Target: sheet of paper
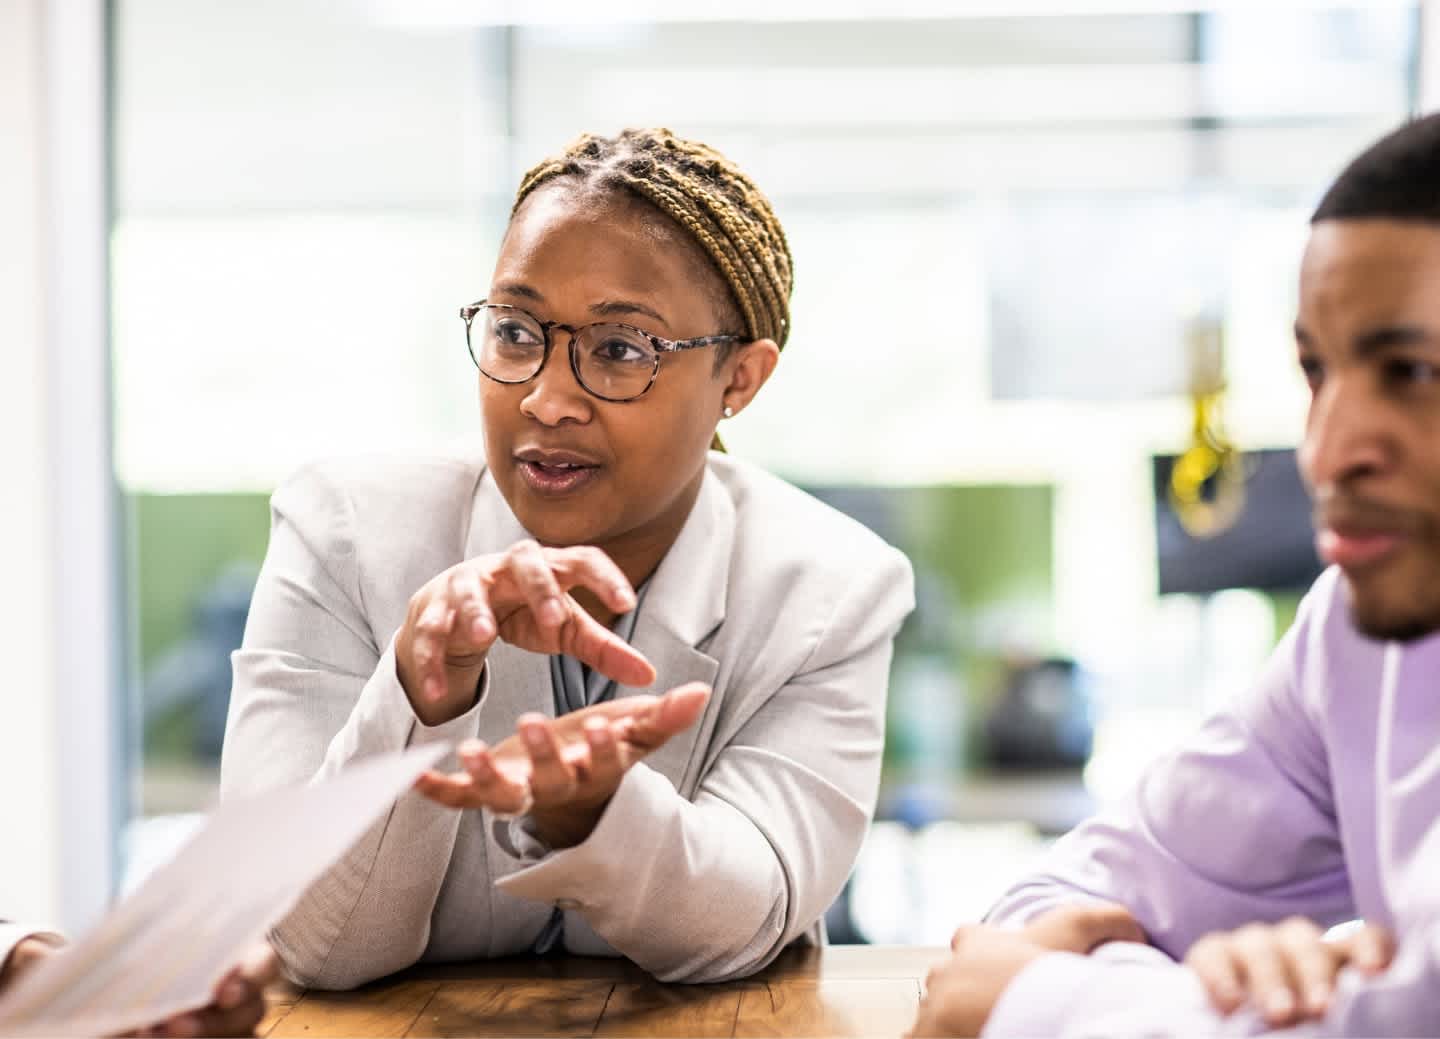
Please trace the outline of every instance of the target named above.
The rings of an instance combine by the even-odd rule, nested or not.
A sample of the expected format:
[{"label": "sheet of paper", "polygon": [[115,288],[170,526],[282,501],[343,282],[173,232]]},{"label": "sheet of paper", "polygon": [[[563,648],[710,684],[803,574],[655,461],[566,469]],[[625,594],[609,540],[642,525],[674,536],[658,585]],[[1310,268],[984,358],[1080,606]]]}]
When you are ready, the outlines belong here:
[{"label": "sheet of paper", "polygon": [[284,916],[306,890],[373,825],[448,748],[436,745],[366,759],[321,782],[223,803],[194,837],[83,940],[37,968],[0,1001],[0,1036],[106,1035],[147,1026],[209,1003],[215,985],[235,964],[239,956]]}]

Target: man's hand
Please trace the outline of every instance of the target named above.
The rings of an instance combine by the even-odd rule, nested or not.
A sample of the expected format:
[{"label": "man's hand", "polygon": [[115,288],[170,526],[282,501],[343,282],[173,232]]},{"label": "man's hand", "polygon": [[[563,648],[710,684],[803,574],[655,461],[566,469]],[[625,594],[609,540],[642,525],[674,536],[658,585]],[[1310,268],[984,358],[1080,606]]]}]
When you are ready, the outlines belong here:
[{"label": "man's hand", "polygon": [[1367,925],[1333,942],[1324,941],[1322,929],[1308,919],[1294,917],[1277,924],[1251,924],[1232,932],[1217,932],[1199,939],[1186,954],[1185,963],[1196,972],[1219,1011],[1229,1014],[1248,1001],[1260,1012],[1270,1027],[1288,1026],[1303,1020],[1323,1017],[1329,1006],[1337,974],[1347,964],[1371,975],[1385,970],[1394,955],[1394,940],[1386,929]]},{"label": "man's hand", "polygon": [[537,836],[552,848],[573,847],[590,835],[624,776],[633,765],[697,722],[711,693],[705,685],[693,684],[674,689],[662,697],[638,696],[605,702],[553,719],[533,713],[520,717],[517,733],[491,749],[479,741],[466,741],[458,751],[465,772],[447,775],[430,770],[418,779],[415,789],[432,800],[454,808],[484,808],[508,814],[528,813]]},{"label": "man's hand", "polygon": [[[1021,932],[1029,939],[1052,951],[1064,951],[1087,955],[1100,945],[1113,941],[1146,943],[1148,937],[1128,909],[1116,903],[1094,902],[1064,905],[1036,916]],[[952,949],[973,928],[961,927],[952,943]]]},{"label": "man's hand", "polygon": [[979,1035],[999,999],[1014,978],[1032,961],[1052,951],[1024,933],[986,925],[976,925],[959,929],[952,941],[953,956],[929,973],[915,1024],[908,1035],[916,1038],[946,1036],[970,1037]]},{"label": "man's hand", "polygon": [[465,561],[433,578],[411,597],[405,621],[395,639],[396,674],[419,720],[431,727],[459,717],[473,706],[488,650],[497,638],[539,654],[567,654],[623,685],[646,686],[655,680],[654,668],[644,657],[588,613],[571,593],[584,590],[605,608],[618,614],[635,608],[635,593],[618,565],[594,547],[545,548],[527,539],[502,552]]},{"label": "man's hand", "polygon": [[[216,987],[210,1004],[197,1010],[181,1014],[129,1035],[176,1037],[213,1037],[252,1036],[265,1013],[264,988],[278,977],[278,960],[268,944],[262,943],[249,951],[242,960]],[[62,946],[47,940],[27,938],[16,947],[0,972],[0,990],[44,959],[61,951]],[[144,978],[136,978],[137,984],[143,983]]]},{"label": "man's hand", "polygon": [[988,925],[971,925],[958,929],[951,943],[953,957],[930,972],[912,1036],[978,1036],[998,1000],[1014,978],[1033,960],[1054,951],[1084,954],[1109,941],[1145,942],[1145,934],[1128,910],[1114,903],[1090,903],[1062,906],[1038,917],[1022,930],[1010,930]]}]

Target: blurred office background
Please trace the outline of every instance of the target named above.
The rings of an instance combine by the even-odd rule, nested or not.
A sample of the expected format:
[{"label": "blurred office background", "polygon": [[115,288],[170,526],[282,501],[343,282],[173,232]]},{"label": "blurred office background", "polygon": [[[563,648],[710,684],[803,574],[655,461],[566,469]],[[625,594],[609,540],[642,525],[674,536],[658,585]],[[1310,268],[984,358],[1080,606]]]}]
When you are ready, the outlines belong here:
[{"label": "blurred office background", "polygon": [[[410,449],[453,440],[476,429],[475,378],[456,309],[483,295],[512,192],[523,170],[582,131],[659,123],[722,148],[751,173],[775,203],[797,257],[794,333],[771,386],[725,433],[731,450],[783,474],[875,528],[913,557],[920,599],[895,658],[881,813],[834,928],[858,941],[943,942],[1056,834],[1123,792],[1141,768],[1255,675],[1316,569],[1293,457],[1307,398],[1293,361],[1294,284],[1309,211],[1339,166],[1379,133],[1437,100],[1436,18],[1423,2],[965,2],[507,4],[482,0],[119,0],[93,6],[6,0],[30,12],[40,88],[73,98],[54,7],[88,7],[101,127],[94,275],[79,288],[99,301],[81,328],[58,297],[46,313],[70,348],[94,351],[90,373],[64,375],[106,395],[83,412],[61,395],[34,421],[64,454],[67,422],[87,423],[91,483],[113,466],[119,497],[88,533],[118,605],[98,664],[111,700],[84,736],[66,735],[70,708],[40,719],[111,806],[86,839],[115,848],[106,868],[74,884],[117,884],[159,860],[214,799],[233,650],[267,539],[267,494],[297,465],[323,454]],[[1171,476],[1198,448],[1217,473],[1187,510],[1172,503]],[[64,683],[64,661],[87,650],[60,621],[38,636],[61,663],[42,679]],[[84,228],[35,224],[82,250]],[[55,298],[76,278],[60,270],[44,287]],[[85,587],[71,563],[60,591]],[[1216,422],[1196,436],[1196,405]]]}]

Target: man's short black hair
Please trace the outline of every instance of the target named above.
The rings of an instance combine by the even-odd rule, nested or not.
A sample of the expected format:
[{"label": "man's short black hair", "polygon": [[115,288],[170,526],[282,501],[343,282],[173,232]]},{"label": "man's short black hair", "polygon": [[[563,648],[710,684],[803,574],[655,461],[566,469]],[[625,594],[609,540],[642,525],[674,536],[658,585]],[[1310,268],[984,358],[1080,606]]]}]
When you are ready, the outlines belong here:
[{"label": "man's short black hair", "polygon": [[1440,112],[1409,122],[1372,145],[1349,164],[1326,193],[1311,219],[1312,224],[1323,220],[1386,219],[1440,224]]}]

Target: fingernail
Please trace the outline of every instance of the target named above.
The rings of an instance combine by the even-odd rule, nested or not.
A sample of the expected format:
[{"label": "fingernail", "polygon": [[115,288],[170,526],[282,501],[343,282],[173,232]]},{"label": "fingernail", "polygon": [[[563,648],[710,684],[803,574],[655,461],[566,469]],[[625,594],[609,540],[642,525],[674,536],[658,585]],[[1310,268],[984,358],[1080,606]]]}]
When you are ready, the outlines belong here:
[{"label": "fingernail", "polygon": [[540,606],[540,618],[544,623],[559,624],[564,618],[564,611],[558,599],[551,598],[545,600]]},{"label": "fingernail", "polygon": [[526,743],[532,749],[542,749],[546,744],[543,728],[538,725],[526,727],[523,734]]},{"label": "fingernail", "polygon": [[230,981],[223,986],[218,997],[218,1004],[225,1009],[232,1009],[240,1004],[245,999],[245,986],[237,981]]},{"label": "fingernail", "polygon": [[487,780],[493,777],[494,771],[488,759],[481,757],[472,762],[469,767],[472,774],[476,779]]},{"label": "fingernail", "polygon": [[616,603],[624,609],[628,609],[633,607],[635,601],[633,592],[627,587],[623,585],[616,585],[613,590]]},{"label": "fingernail", "polygon": [[441,680],[432,677],[425,682],[425,691],[427,696],[432,700],[440,700],[444,698],[445,688]]},{"label": "fingernail", "polygon": [[608,745],[612,739],[611,733],[608,726],[604,727],[599,727],[589,730],[589,737],[592,743],[600,745]]},{"label": "fingernail", "polygon": [[491,637],[492,632],[489,620],[483,617],[478,617],[472,624],[472,635],[478,639],[487,639]]}]

